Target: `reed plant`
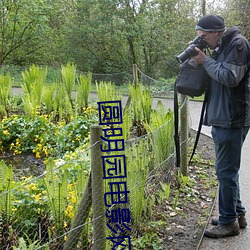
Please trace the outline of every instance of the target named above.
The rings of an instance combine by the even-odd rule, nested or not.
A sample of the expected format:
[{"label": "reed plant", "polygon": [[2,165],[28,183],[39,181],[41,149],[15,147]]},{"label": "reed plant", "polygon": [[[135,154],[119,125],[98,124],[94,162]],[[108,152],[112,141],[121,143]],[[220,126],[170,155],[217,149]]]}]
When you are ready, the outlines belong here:
[{"label": "reed plant", "polygon": [[66,66],[61,66],[61,75],[62,85],[65,90],[67,95],[68,95],[70,101],[73,103],[72,100],[72,93],[74,89],[76,80],[76,65],[75,65],[71,63],[67,63]]},{"label": "reed plant", "polygon": [[7,116],[9,109],[9,98],[11,91],[12,84],[12,80],[10,74],[8,73],[5,75],[0,75],[0,115],[5,116]]},{"label": "reed plant", "polygon": [[142,220],[142,215],[146,210],[145,189],[146,181],[149,171],[149,165],[153,157],[149,149],[150,148],[148,142],[147,138],[140,138],[140,140],[134,140],[129,143],[131,144],[126,147],[127,169],[127,182],[128,190],[130,191],[129,196],[129,205],[133,220],[136,226],[138,226]]},{"label": "reed plant", "polygon": [[98,98],[99,101],[101,102],[110,101],[114,101],[121,100],[121,95],[120,97],[117,93],[115,84],[111,82],[105,82],[101,81],[100,83],[96,82],[96,87]]},{"label": "reed plant", "polygon": [[169,110],[166,110],[164,106],[161,101],[159,101],[156,107],[156,109],[152,111],[150,123],[145,123],[145,127],[148,133],[150,133],[150,137],[152,141],[151,144],[152,144],[156,162],[159,163],[163,162],[165,160],[170,156],[173,151],[174,145],[173,136],[174,125],[173,112]]},{"label": "reed plant", "polygon": [[87,75],[83,75],[83,74],[79,76],[78,81],[79,83],[77,89],[77,93],[76,100],[78,109],[80,112],[83,108],[87,108],[88,107],[90,91],[91,89],[92,77],[92,73],[88,72],[88,74]]},{"label": "reed plant", "polygon": [[64,225],[65,219],[65,215],[64,210],[65,212],[67,208],[67,204],[68,182],[68,177],[66,172],[62,172],[61,170],[56,170],[56,166],[53,160],[49,159],[46,165],[46,175],[44,179],[44,183],[47,193],[49,202],[48,203],[52,218],[55,226],[56,234],[57,235],[61,235],[63,232]]},{"label": "reed plant", "polygon": [[13,170],[11,165],[7,166],[4,162],[3,159],[1,162],[0,160],[0,214],[3,215],[4,215],[4,219],[6,223],[9,223],[12,214],[13,200],[14,198],[12,193],[9,191],[13,188],[14,184]]},{"label": "reed plant", "polygon": [[46,86],[45,90],[44,88],[44,92],[43,101],[46,109],[46,113],[49,114],[53,111],[53,109],[54,97],[56,84],[54,84],[52,85]]},{"label": "reed plant", "polygon": [[134,124],[137,125],[141,124],[145,122],[150,123],[152,108],[152,102],[153,98],[151,93],[149,89],[145,89],[145,88],[142,84],[139,84],[135,85],[129,85],[129,91],[131,98],[132,104],[131,108],[132,108]]},{"label": "reed plant", "polygon": [[35,65],[32,65],[29,69],[22,72],[23,80],[25,80],[21,84],[21,86],[24,92],[23,103],[24,101],[24,110],[27,115],[31,117],[35,117],[38,111],[39,114],[43,96],[43,92],[46,81],[47,72],[47,68],[42,68]]},{"label": "reed plant", "polygon": [[74,115],[72,103],[70,100],[70,98],[66,93],[64,88],[61,84],[57,83],[55,84],[55,88],[53,100],[53,110],[54,114],[53,115],[55,120],[58,121],[66,120],[68,122],[72,120]]}]

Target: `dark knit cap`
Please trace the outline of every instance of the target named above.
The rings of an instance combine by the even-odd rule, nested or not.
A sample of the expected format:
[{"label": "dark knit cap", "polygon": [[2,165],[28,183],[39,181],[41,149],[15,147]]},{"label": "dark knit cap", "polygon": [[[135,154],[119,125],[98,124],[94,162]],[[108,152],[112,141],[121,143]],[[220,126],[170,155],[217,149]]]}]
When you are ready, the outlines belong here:
[{"label": "dark knit cap", "polygon": [[217,15],[216,16],[212,15],[209,15],[201,17],[197,24],[195,28],[195,30],[202,30],[208,32],[218,32],[223,31],[225,30],[224,19],[221,17]]}]

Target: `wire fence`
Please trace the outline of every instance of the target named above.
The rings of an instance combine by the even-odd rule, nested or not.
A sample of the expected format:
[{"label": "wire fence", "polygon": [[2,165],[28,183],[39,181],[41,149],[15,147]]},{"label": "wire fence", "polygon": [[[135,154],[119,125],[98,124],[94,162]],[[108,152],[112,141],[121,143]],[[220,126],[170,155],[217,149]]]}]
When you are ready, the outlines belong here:
[{"label": "wire fence", "polygon": [[[0,218],[0,249],[50,249],[54,250],[61,249],[65,250],[74,249],[131,249],[132,240],[140,231],[139,225],[143,221],[151,218],[156,200],[160,198],[161,183],[170,183],[175,173],[175,158],[173,134],[174,135],[173,114],[165,123],[143,136],[122,140],[121,134],[105,134],[107,140],[99,140],[104,131],[100,131],[100,127],[94,127],[98,131],[91,134],[91,145],[86,149],[80,150],[74,153],[74,158],[66,158],[62,160],[56,160],[49,159],[43,167],[43,174],[19,179],[20,186],[12,188],[16,182],[14,170],[2,161],[0,168],[0,207],[1,211]],[[152,86],[163,82],[155,80],[144,74],[140,71],[142,83]],[[186,110],[187,106],[187,99],[185,99],[180,108]],[[95,79],[99,81],[107,81],[100,75],[96,75]],[[116,150],[105,150],[112,142]],[[113,133],[121,131],[119,125]],[[182,145],[186,143],[187,139],[183,138]]]}]

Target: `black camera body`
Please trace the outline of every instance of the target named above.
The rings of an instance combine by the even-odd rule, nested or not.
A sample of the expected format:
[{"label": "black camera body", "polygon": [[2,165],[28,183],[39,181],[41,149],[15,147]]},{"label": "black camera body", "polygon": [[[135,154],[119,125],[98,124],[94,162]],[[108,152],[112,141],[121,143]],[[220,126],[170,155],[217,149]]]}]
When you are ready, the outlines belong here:
[{"label": "black camera body", "polygon": [[199,54],[195,51],[195,47],[199,48],[201,50],[206,49],[208,45],[207,44],[201,37],[197,36],[190,44],[181,54],[177,56],[177,59],[179,63],[182,63],[188,59],[189,58],[197,55]]}]

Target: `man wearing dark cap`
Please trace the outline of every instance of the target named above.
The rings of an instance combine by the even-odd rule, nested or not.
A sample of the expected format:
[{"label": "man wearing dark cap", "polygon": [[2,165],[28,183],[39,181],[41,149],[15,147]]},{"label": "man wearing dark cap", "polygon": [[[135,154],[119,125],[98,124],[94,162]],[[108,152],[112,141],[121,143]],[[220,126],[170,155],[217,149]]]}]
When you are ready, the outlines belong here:
[{"label": "man wearing dark cap", "polygon": [[204,67],[211,79],[208,89],[208,98],[205,117],[204,118],[204,125],[212,126],[212,136],[215,144],[216,160],[216,172],[219,183],[219,218],[212,219],[213,227],[204,231],[207,237],[217,238],[238,235],[241,228],[245,228],[247,224],[245,216],[246,211],[242,204],[240,199],[239,182],[239,174],[242,146],[249,129],[250,123],[250,79],[249,75],[250,67],[250,48],[249,43],[237,27],[232,27],[227,30],[225,29],[224,20],[221,16],[208,15],[201,18],[198,22],[195,28],[197,35],[204,39],[207,43],[209,48],[213,50],[212,57],[208,56],[196,47],[195,49],[199,54],[192,58],[199,64],[203,64]]}]

